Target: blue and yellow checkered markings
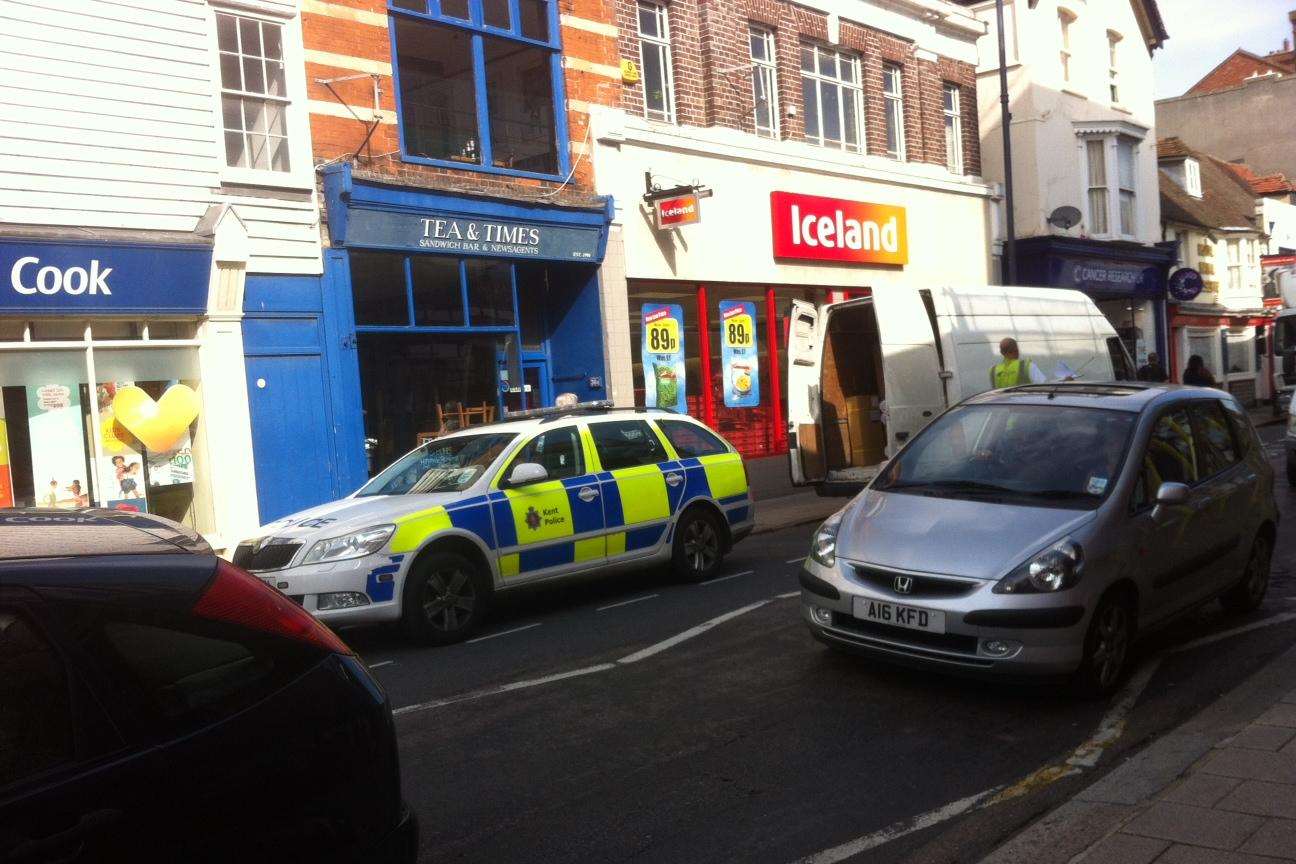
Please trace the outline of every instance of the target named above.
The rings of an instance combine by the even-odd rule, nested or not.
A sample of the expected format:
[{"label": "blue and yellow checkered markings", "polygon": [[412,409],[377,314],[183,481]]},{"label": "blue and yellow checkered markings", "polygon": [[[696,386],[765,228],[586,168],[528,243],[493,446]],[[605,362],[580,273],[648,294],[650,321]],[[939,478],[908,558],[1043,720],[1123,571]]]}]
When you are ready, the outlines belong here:
[{"label": "blue and yellow checkered markings", "polygon": [[401,554],[389,556],[390,563],[372,569],[367,576],[365,592],[373,602],[386,602],[392,600],[394,596],[394,579],[405,556]]},{"label": "blue and yellow checkered markings", "polygon": [[453,526],[475,535],[492,551],[496,548],[496,533],[493,525],[487,496],[482,495],[449,505],[445,508]]},{"label": "blue and yellow checkered markings", "polygon": [[738,524],[747,520],[750,508],[747,506],[733,507],[726,510],[726,517],[730,525]]},{"label": "blue and yellow checkered markings", "polygon": [[[574,478],[563,479],[562,483],[567,492],[572,522],[572,533],[577,534],[603,530],[605,522],[603,503],[600,499],[603,494],[596,477],[592,474]],[[601,494],[588,501],[583,501],[579,496],[580,489],[591,487]]]},{"label": "blue and yellow checkered markings", "polygon": [[509,500],[502,492],[492,492],[488,497],[494,524],[497,543],[497,548],[509,548],[517,545],[518,541]]},{"label": "blue and yellow checkered markings", "polygon": [[624,534],[624,551],[628,552],[653,547],[659,543],[667,527],[666,523],[644,527],[629,529]]},{"label": "blue and yellow checkered markings", "polygon": [[600,472],[597,476],[599,484],[603,510],[604,524],[609,531],[624,524],[624,519],[620,491],[617,483],[611,472]]},{"label": "blue and yellow checkered markings", "polygon": [[749,497],[747,492],[744,492],[718,499],[718,503],[722,506],[727,506],[732,504],[743,503],[747,502]]}]

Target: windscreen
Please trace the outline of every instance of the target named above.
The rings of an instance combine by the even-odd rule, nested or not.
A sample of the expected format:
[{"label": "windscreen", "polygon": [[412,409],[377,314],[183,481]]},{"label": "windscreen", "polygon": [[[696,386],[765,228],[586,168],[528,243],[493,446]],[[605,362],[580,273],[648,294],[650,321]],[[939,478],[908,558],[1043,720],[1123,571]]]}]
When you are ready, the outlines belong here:
[{"label": "windscreen", "polygon": [[1086,509],[1096,507],[1115,484],[1128,449],[1137,414],[1089,408],[1046,405],[989,404],[964,406],[952,409],[928,427],[873,483],[873,490],[940,497],[977,497],[1006,503]]},{"label": "windscreen", "polygon": [[358,496],[394,495],[461,491],[472,485],[517,435],[510,433],[458,435],[429,442],[408,453],[376,476],[358,492]]}]

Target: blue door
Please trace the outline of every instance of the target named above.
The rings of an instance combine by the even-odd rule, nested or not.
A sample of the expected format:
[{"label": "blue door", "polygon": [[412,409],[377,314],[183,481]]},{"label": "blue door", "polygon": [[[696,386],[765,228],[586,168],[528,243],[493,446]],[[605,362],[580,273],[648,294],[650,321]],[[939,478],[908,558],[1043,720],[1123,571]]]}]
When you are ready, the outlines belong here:
[{"label": "blue door", "polygon": [[344,493],[336,490],[329,427],[320,417],[327,416],[327,397],[322,356],[316,355],[246,356],[249,402],[261,524],[338,497]]}]

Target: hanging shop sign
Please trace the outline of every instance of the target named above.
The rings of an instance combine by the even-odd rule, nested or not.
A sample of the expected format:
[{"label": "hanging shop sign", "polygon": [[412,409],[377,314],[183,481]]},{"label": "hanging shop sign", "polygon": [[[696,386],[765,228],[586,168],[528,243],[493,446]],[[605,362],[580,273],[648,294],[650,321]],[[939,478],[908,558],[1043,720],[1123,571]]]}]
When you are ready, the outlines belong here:
[{"label": "hanging shop sign", "polygon": [[1191,268],[1179,268],[1168,279],[1168,292],[1173,299],[1182,302],[1189,302],[1197,298],[1205,287],[1201,274],[1196,270]]},{"label": "hanging shop sign", "polygon": [[771,212],[774,258],[781,259],[825,261],[868,264],[903,265],[908,263],[906,210],[902,207],[775,191],[771,193]]},{"label": "hanging shop sign", "polygon": [[10,453],[8,441],[7,426],[5,418],[3,400],[0,398],[0,508],[12,507],[14,503]]},{"label": "hanging shop sign", "polygon": [[645,385],[645,406],[672,410],[682,414],[687,413],[686,384],[683,339],[683,310],[679,304],[649,304],[642,305],[642,346],[641,355]]},{"label": "hanging shop sign", "polygon": [[429,215],[357,208],[349,211],[346,240],[348,246],[364,246],[479,256],[565,261],[596,261],[599,256],[600,228],[592,227],[444,215]]},{"label": "hanging shop sign", "polygon": [[34,490],[37,507],[68,508],[89,507],[90,501],[89,479],[86,475],[86,454],[84,443],[78,384],[48,383],[27,387],[26,393]]},{"label": "hanging shop sign", "polygon": [[745,408],[758,407],[760,403],[758,359],[755,324],[755,304],[749,301],[722,300],[719,305],[721,334],[721,348],[725,407]]},{"label": "hanging shop sign", "polygon": [[59,314],[111,314],[150,313],[202,314],[207,308],[212,248],[199,245],[120,245],[0,239],[0,313]]},{"label": "hanging shop sign", "polygon": [[701,221],[700,215],[699,196],[695,192],[672,197],[655,199],[653,205],[657,229],[678,227],[684,225],[695,224]]}]

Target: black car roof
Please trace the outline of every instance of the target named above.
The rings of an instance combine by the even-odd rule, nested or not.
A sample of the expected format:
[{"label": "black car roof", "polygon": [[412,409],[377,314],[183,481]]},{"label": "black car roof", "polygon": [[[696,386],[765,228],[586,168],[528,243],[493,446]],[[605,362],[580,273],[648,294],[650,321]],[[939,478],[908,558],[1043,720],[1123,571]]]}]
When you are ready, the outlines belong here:
[{"label": "black car roof", "polygon": [[202,537],[187,527],[155,515],[96,508],[69,510],[34,508],[0,508],[0,561],[52,557],[191,553],[211,556],[213,550]]},{"label": "black car roof", "polygon": [[1155,402],[1163,403],[1188,398],[1202,398],[1231,399],[1229,394],[1216,389],[1161,383],[1129,382],[1081,382],[1077,381],[1025,385],[979,394],[967,400],[967,404],[1012,402],[1020,404],[1042,404],[1079,407],[1093,407],[1139,413]]}]

